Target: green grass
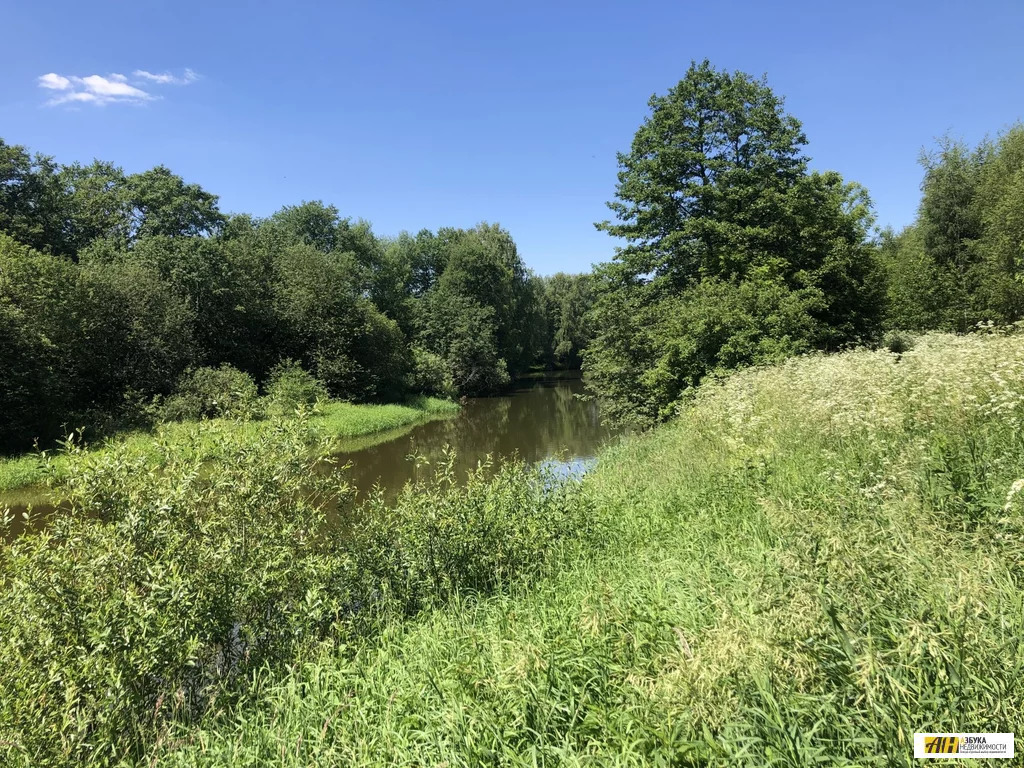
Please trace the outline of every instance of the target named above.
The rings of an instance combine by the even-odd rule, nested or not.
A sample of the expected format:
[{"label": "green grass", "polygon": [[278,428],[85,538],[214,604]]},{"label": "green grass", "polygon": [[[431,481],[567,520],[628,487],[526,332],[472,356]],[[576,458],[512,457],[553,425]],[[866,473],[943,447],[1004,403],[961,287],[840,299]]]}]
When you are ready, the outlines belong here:
[{"label": "green grass", "polygon": [[602,523],[545,579],[479,598],[464,597],[412,620],[395,620],[383,635],[354,649],[327,646],[282,672],[264,672],[243,703],[210,714],[202,725],[169,730],[152,749],[153,764],[172,766],[445,765],[579,765],[910,766],[914,731],[1019,731],[1024,700],[1024,515],[1024,441],[1024,336],[928,337],[900,358],[882,351],[802,358],[775,368],[745,372],[702,392],[675,422],[605,452],[583,486]]},{"label": "green grass", "polygon": [[[399,430],[433,418],[441,418],[458,413],[459,407],[455,402],[429,397],[422,397],[405,404],[372,405],[330,402],[320,404],[307,421],[311,440],[333,439],[346,448],[350,447],[354,438],[366,438],[360,442],[366,445],[372,444],[375,437],[392,436]],[[48,452],[49,470],[46,465],[46,458],[38,454],[27,454],[0,459],[0,504],[20,505],[43,502],[46,498],[45,489],[40,487],[51,471],[57,480],[66,473],[68,459],[58,452]],[[155,433],[159,432],[172,439],[191,433],[194,424],[189,422],[159,424],[153,432],[136,432],[123,434],[95,444],[90,450],[99,452],[127,448],[133,455],[150,456],[155,462],[159,456],[154,444]],[[273,423],[273,418],[254,420],[213,419],[202,424],[207,429],[243,439],[255,439]]]}]

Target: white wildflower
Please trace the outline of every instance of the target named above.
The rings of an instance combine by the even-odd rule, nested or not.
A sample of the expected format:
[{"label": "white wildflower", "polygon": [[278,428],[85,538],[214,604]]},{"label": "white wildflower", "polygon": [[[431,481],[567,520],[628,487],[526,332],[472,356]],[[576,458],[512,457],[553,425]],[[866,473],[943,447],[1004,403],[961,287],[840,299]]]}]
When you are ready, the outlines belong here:
[{"label": "white wildflower", "polygon": [[1006,502],[1003,510],[1009,512],[1013,505],[1013,501],[1017,494],[1022,490],[1024,490],[1024,478],[1014,481],[1006,497]]}]

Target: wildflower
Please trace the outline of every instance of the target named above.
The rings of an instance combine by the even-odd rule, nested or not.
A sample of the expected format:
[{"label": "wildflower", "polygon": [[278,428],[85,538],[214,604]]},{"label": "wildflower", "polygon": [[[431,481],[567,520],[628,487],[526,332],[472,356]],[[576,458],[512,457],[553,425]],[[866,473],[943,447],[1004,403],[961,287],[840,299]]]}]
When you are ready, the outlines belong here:
[{"label": "wildflower", "polygon": [[1024,478],[1014,481],[1006,497],[1006,502],[1004,506],[1004,511],[1009,512],[1013,505],[1013,501],[1015,497],[1024,487]]}]

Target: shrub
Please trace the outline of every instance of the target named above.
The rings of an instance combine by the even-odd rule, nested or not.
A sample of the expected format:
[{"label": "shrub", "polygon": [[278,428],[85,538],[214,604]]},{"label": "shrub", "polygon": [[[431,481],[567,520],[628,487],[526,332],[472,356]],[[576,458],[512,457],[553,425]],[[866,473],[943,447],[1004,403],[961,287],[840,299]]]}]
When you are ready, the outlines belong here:
[{"label": "shrub", "polygon": [[578,478],[558,478],[548,471],[512,461],[495,471],[489,460],[471,471],[463,484],[457,480],[454,455],[449,455],[428,481],[408,485],[394,503],[389,505],[381,494],[364,505],[353,534],[360,569],[381,585],[381,594],[389,597],[400,612],[408,614],[459,594],[485,594],[505,589],[511,584],[529,580],[548,569],[564,546],[595,543],[595,515],[580,489]]},{"label": "shrub", "polygon": [[412,349],[413,364],[411,389],[415,392],[421,394],[452,398],[457,394],[453,380],[448,365],[442,357],[430,351],[415,345]]},{"label": "shrub", "polygon": [[278,416],[292,414],[297,410],[314,406],[320,400],[327,399],[328,395],[325,385],[294,360],[286,360],[279,363],[272,369],[266,388],[267,413]]},{"label": "shrub", "polygon": [[911,350],[914,346],[914,338],[912,334],[902,331],[890,330],[883,335],[882,342],[882,347],[895,354],[902,354]]},{"label": "shrub", "polygon": [[[251,669],[289,657],[306,641],[323,635],[348,604],[349,559],[323,535],[325,501],[348,492],[337,476],[317,473],[301,423],[262,431],[258,440],[232,440],[208,426],[195,426],[181,445],[158,438],[164,471],[153,473],[147,460],[122,449],[90,454],[73,448],[65,483],[57,492],[66,508],[42,534],[20,537],[11,547],[0,549],[0,637],[4,638],[5,660],[0,669],[0,763],[5,750],[34,766],[115,763],[173,719],[190,721],[216,699],[242,688]],[[194,446],[215,442],[217,460],[205,462]]]},{"label": "shrub", "polygon": [[186,373],[179,382],[176,392],[168,398],[164,408],[164,417],[168,420],[193,420],[223,417],[248,418],[258,414],[258,395],[255,383],[249,375],[226,364],[218,368],[202,367]]},{"label": "shrub", "polygon": [[343,536],[335,535],[327,510],[348,504],[349,488],[338,474],[321,471],[329,446],[325,441],[310,455],[307,423],[301,418],[274,423],[252,440],[210,422],[162,432],[156,442],[160,472],[152,471],[153,457],[134,455],[126,445],[91,454],[71,446],[64,480],[57,490],[63,510],[41,534],[21,537],[0,552],[0,628],[4,661],[0,669],[0,764],[41,766],[134,764],[167,734],[190,728],[215,705],[223,707],[247,692],[259,668],[275,674],[322,643],[353,644],[377,632],[393,614],[407,614],[462,593],[489,593],[549,570],[561,550],[587,539],[589,510],[574,481],[560,482],[518,463],[506,466],[490,481],[488,465],[471,475],[465,488],[456,483],[452,457],[432,480],[407,489],[392,511],[378,497],[356,513],[357,525]]}]

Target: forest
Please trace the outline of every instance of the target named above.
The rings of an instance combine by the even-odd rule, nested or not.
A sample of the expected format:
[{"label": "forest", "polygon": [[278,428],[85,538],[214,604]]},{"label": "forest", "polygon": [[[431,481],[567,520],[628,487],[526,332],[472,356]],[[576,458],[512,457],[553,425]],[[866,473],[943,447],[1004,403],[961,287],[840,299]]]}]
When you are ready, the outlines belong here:
[{"label": "forest", "polygon": [[84,425],[93,434],[162,419],[188,419],[231,414],[254,393],[298,365],[332,398],[356,402],[397,402],[414,395],[462,396],[495,393],[532,367],[576,367],[587,336],[582,316],[591,302],[590,277],[574,275],[535,276],[527,270],[508,231],[485,223],[468,230],[449,228],[379,239],[366,222],[342,218],[336,208],[316,201],[287,206],[266,219],[221,213],[215,196],[161,167],[131,175],[107,162],[61,166],[48,157],[0,141],[0,354],[6,366],[0,389],[0,446],[21,450]]},{"label": "forest", "polygon": [[[53,515],[0,542],[0,763],[19,766],[600,765],[909,765],[913,732],[1011,732],[1024,706],[1024,658],[1021,654],[1024,537],[1024,126],[1013,125],[974,146],[946,137],[924,154],[917,219],[900,232],[877,228],[869,191],[838,173],[814,168],[803,129],[765,79],[700,62],[652,99],[628,150],[620,152],[610,220],[596,222],[620,247],[589,274],[538,276],[526,267],[511,234],[496,223],[384,237],[323,201],[286,206],[266,218],[221,212],[215,195],[161,167],[130,174],[107,162],[64,165],[19,145],[0,143],[0,444],[45,474]],[[367,433],[407,423],[425,410],[462,413],[531,371],[582,369],[587,401],[626,430],[578,474],[523,460],[487,457],[460,473],[459,458],[446,449],[406,485],[359,500],[337,456],[338,419],[363,418]],[[509,399],[493,418],[436,430],[437,441],[468,429],[492,437],[514,409]],[[134,427],[137,439],[92,449],[73,439],[37,454],[80,426],[89,440]],[[564,419],[577,399],[568,393],[540,419]]]}]

